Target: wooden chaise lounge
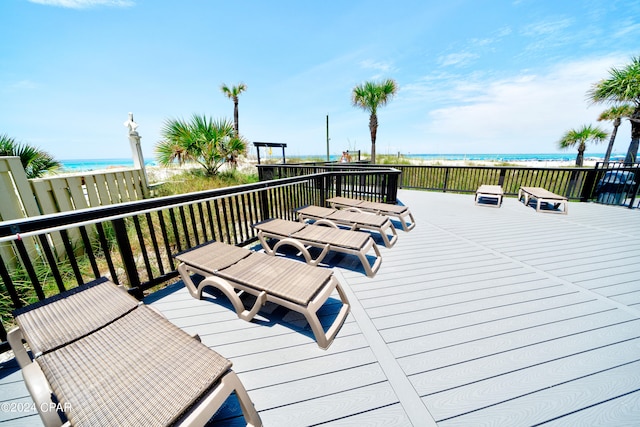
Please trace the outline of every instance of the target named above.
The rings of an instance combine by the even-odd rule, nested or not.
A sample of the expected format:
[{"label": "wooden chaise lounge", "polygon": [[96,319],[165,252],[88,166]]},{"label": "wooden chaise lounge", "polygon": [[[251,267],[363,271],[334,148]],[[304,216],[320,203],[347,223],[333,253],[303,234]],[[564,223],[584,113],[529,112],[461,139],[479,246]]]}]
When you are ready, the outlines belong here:
[{"label": "wooden chaise lounge", "polygon": [[[475,205],[484,206],[497,207],[499,208],[501,206],[503,198],[503,188],[499,185],[481,185],[477,190],[475,196]],[[485,203],[480,203],[482,199],[495,199],[495,204]]]},{"label": "wooden chaise lounge", "polygon": [[[567,197],[561,196],[551,192],[541,187],[520,187],[518,194],[518,200],[523,199],[524,204],[528,207],[530,199],[536,199],[536,212],[545,212],[567,214],[568,212],[568,201]],[[541,207],[542,203],[552,204],[554,210],[547,210],[549,209],[542,210]],[[556,210],[562,205],[563,209],[560,211]]]},{"label": "wooden chaise lounge", "polygon": [[[140,303],[111,282],[101,279],[16,311],[14,315],[18,327],[10,331],[8,338],[22,371],[27,386],[45,426],[71,425],[76,426],[119,425],[205,425],[234,391],[249,426],[261,426],[261,420],[240,380],[231,369],[231,362],[172,324],[154,309]],[[26,352],[23,340],[30,346],[34,360]]]},{"label": "wooden chaise lounge", "polygon": [[364,212],[356,212],[309,205],[297,210],[298,217],[301,222],[309,220],[317,221],[320,220],[327,220],[337,225],[341,225],[353,230],[367,230],[374,231],[379,233],[386,247],[391,248],[396,242],[398,237],[397,232],[391,221],[387,216]]},{"label": "wooden chaise lounge", "polygon": [[[367,276],[374,277],[381,264],[381,254],[371,235],[366,233],[338,228],[335,224],[321,220],[312,225],[305,223],[280,219],[269,219],[253,225],[258,232],[258,237],[266,253],[270,255],[275,255],[279,248],[287,245],[292,246],[302,253],[308,265],[317,266],[331,250],[355,256],[360,260]],[[320,253],[314,260],[306,246],[322,249]],[[371,250],[375,251],[373,263],[369,262],[367,255]],[[268,239],[278,240],[273,246],[269,245]]]},{"label": "wooden chaise lounge", "polygon": [[357,199],[342,197],[333,197],[326,200],[328,201],[333,208],[338,208],[355,209],[359,211],[373,213],[398,218],[404,231],[409,231],[415,227],[415,219],[407,206],[399,205],[395,205],[384,203],[373,202]]},{"label": "wooden chaise lounge", "polygon": [[[238,316],[243,320],[251,321],[263,305],[268,301],[303,314],[312,330],[319,348],[325,349],[329,347],[345,320],[350,308],[346,295],[331,270],[316,268],[300,262],[280,257],[276,257],[219,242],[211,242],[183,252],[174,257],[180,261],[178,270],[185,285],[194,298],[201,299],[203,290],[209,286],[219,289],[231,302]],[[318,317],[317,311],[323,306],[334,290],[338,292],[342,306],[332,325],[325,331]],[[243,292],[257,297],[251,309],[246,309],[241,298]],[[195,273],[205,277],[196,287],[191,277]]]}]

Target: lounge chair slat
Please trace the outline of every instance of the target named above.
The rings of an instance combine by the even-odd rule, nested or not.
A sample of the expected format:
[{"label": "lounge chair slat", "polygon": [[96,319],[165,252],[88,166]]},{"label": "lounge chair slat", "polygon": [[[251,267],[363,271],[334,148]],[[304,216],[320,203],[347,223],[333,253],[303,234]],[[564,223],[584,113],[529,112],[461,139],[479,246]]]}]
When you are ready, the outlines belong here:
[{"label": "lounge chair slat", "polygon": [[367,242],[371,238],[368,234],[360,232],[349,232],[348,230],[342,230],[329,227],[319,226],[308,226],[293,234],[292,237],[315,241],[319,243],[328,243],[332,245],[348,248],[356,250],[362,248]]},{"label": "lounge chair slat", "polygon": [[329,269],[310,268],[306,264],[270,256],[260,253],[254,253],[230,267],[216,273],[221,277],[233,280],[287,300],[306,306],[313,298],[329,279],[332,273]]},{"label": "lounge chair slat", "polygon": [[231,362],[208,348],[179,329],[147,306],[142,306],[125,317],[84,338],[37,359],[55,394],[60,397],[60,404],[67,409],[66,414],[73,426],[114,425],[168,425],[187,410],[198,398],[215,384],[231,367]]},{"label": "lounge chair slat", "polygon": [[[208,244],[199,246],[175,256],[179,261],[184,262],[203,270],[213,272],[230,266],[251,254],[246,249],[218,242],[212,242]],[[210,255],[214,252],[215,256]]]},{"label": "lounge chair slat", "polygon": [[63,298],[57,297],[49,301],[45,300],[34,307],[38,309],[29,309],[16,312],[15,317],[16,322],[22,331],[34,354],[44,353],[78,339],[93,332],[108,323],[124,315],[134,309],[138,304],[137,300],[110,281],[99,281],[72,290],[65,294]]}]

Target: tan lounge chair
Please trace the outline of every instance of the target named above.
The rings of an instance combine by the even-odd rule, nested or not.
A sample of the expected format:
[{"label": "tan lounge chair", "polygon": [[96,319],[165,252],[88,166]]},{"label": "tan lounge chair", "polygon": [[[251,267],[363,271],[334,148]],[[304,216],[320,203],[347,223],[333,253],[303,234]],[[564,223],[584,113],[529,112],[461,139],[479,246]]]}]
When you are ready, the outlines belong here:
[{"label": "tan lounge chair", "polygon": [[[518,194],[518,200],[522,199],[525,205],[528,206],[531,199],[536,199],[536,211],[539,212],[566,214],[568,213],[568,198],[551,192],[541,187],[520,187]],[[553,205],[553,210],[549,209],[541,209],[543,203]],[[556,210],[563,205],[563,209],[560,211]]]},{"label": "tan lounge chair", "polygon": [[[209,286],[215,287],[225,294],[242,320],[251,321],[262,305],[269,301],[304,315],[312,330],[319,347],[325,349],[329,347],[345,320],[350,308],[346,295],[331,270],[315,268],[303,263],[252,251],[218,242],[212,242],[189,250],[175,256],[180,262],[178,270],[186,286],[193,297],[201,300],[203,289]],[[317,315],[318,310],[322,307],[334,290],[337,290],[342,302],[342,306],[332,325],[325,331]],[[240,297],[245,292],[256,297],[256,301],[250,309],[246,309]],[[190,277],[192,273],[200,274],[205,278],[196,286]]]},{"label": "tan lounge chair", "polygon": [[[261,426],[261,421],[243,385],[231,369],[231,362],[187,334],[150,307],[141,304],[110,282],[101,280],[14,312],[18,327],[10,332],[10,343],[20,365],[27,386],[45,425],[58,426],[62,424],[61,415],[73,426],[120,425],[205,425],[233,392],[235,392],[248,425]],[[34,361],[30,360],[22,342],[23,337],[34,350]],[[64,335],[65,325],[69,325],[69,335]]]},{"label": "tan lounge chair", "polygon": [[[362,264],[367,276],[374,277],[381,264],[381,253],[370,234],[338,228],[335,224],[329,223],[323,226],[319,225],[320,221],[313,225],[304,223],[279,219],[271,219],[252,225],[258,232],[258,237],[266,253],[270,255],[275,255],[279,248],[286,245],[292,246],[302,253],[308,265],[317,266],[330,251],[338,252],[356,256]],[[320,253],[314,260],[306,246],[322,249]],[[368,261],[367,254],[373,249],[375,258],[372,264]],[[279,241],[271,247],[267,241],[268,237]]]},{"label": "tan lounge chair", "polygon": [[333,208],[340,208],[355,209],[364,212],[368,212],[398,218],[404,231],[409,231],[415,227],[415,219],[407,206],[373,202],[357,199],[342,197],[333,197],[326,200],[328,201]]},{"label": "tan lounge chair", "polygon": [[398,237],[395,228],[388,217],[386,216],[369,213],[335,209],[310,205],[297,210],[299,221],[304,222],[308,220],[327,220],[335,224],[345,226],[352,230],[368,230],[375,231],[379,233],[386,247],[391,248],[396,242]]},{"label": "tan lounge chair", "polygon": [[[475,196],[475,205],[481,206],[500,207],[502,203],[503,197],[503,188],[499,185],[481,185],[477,190]],[[480,203],[482,199],[495,199],[495,204],[485,203]]]}]

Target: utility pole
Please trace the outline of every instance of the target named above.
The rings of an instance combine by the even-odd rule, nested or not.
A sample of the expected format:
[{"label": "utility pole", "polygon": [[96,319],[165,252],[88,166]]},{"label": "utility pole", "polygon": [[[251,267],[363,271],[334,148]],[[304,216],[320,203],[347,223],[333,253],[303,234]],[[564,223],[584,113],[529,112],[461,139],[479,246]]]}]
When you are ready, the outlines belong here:
[{"label": "utility pole", "polygon": [[326,154],[327,160],[325,161],[329,162],[330,160],[330,155],[329,140],[330,142],[329,133],[329,116],[327,113],[326,120]]}]

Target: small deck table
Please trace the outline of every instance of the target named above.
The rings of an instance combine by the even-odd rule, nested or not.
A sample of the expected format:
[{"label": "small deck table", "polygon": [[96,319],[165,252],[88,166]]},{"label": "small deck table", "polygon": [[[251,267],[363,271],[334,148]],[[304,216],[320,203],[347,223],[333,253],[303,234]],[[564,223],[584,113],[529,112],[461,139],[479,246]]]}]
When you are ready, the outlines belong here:
[{"label": "small deck table", "polygon": [[[481,185],[476,192],[475,199],[475,205],[494,207],[498,208],[501,206],[503,197],[503,188],[499,185]],[[496,199],[496,204],[480,203],[479,202],[481,198]]]},{"label": "small deck table", "polygon": [[[518,200],[524,199],[524,204],[528,206],[530,199],[532,198],[536,200],[536,211],[539,212],[566,214],[568,213],[568,198],[563,196],[558,195],[540,187],[520,187],[518,195]],[[541,203],[553,204],[554,210],[541,210]],[[561,211],[555,210],[562,204],[563,208]]]}]

